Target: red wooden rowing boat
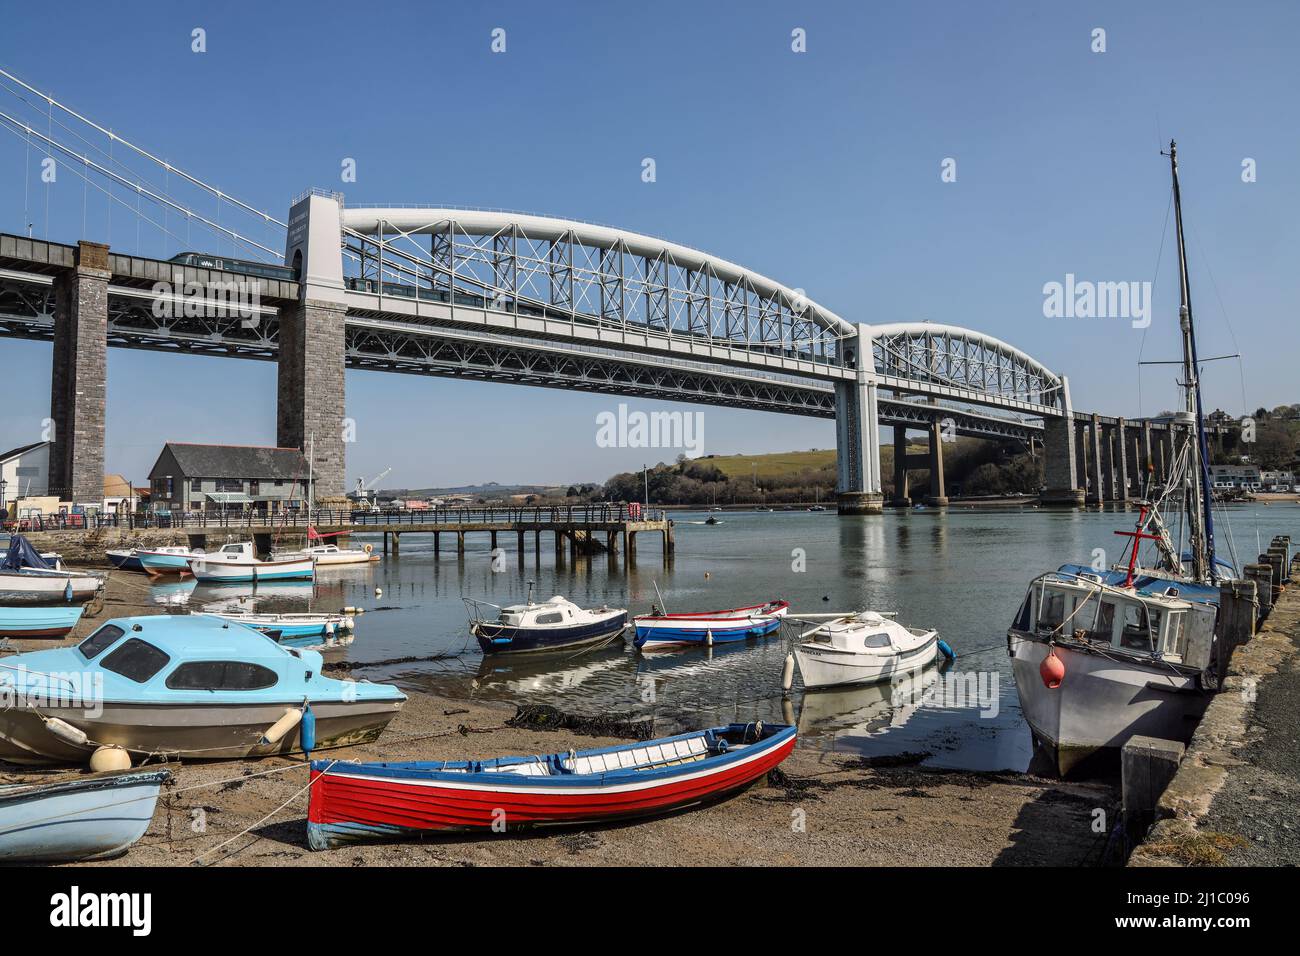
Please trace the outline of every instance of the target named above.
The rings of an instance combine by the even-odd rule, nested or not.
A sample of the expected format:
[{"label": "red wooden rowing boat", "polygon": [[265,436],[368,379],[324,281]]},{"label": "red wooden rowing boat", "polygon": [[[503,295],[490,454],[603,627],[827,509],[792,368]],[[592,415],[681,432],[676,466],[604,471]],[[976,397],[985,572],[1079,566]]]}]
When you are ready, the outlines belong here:
[{"label": "red wooden rowing boat", "polygon": [[417,837],[439,831],[476,829],[502,831],[549,825],[589,823],[662,813],[717,799],[748,786],[781,763],[796,745],[794,725],[737,724],[612,748],[534,756],[458,762],[358,763],[318,760],[312,761],[308,817],[309,847],[319,850],[356,842]]}]

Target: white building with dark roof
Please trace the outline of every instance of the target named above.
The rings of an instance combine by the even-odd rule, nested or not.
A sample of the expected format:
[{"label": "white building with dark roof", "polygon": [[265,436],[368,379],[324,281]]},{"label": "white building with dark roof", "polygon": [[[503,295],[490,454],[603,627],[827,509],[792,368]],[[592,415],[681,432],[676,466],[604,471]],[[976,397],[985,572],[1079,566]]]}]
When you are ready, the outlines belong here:
[{"label": "white building with dark roof", "polygon": [[44,496],[48,495],[50,442],[43,441],[22,446],[0,453],[0,481],[4,482],[4,502],[8,503],[20,498]]},{"label": "white building with dark roof", "polygon": [[246,510],[252,508],[269,513],[305,507],[310,499],[308,461],[299,449],[257,446],[210,445],[170,442],[165,444],[149,475],[151,486],[151,508],[156,511],[181,511]]}]

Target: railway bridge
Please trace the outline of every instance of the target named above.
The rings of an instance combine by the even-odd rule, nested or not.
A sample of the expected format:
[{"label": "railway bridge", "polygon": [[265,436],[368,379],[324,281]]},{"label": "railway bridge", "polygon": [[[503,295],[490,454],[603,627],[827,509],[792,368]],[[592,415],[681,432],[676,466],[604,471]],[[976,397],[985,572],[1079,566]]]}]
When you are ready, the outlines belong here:
[{"label": "railway bridge", "polygon": [[1140,477],[1172,458],[1174,424],[1088,415],[1072,408],[1068,380],[1010,344],[971,329],[927,323],[868,324],[848,321],[794,289],[715,256],[626,230],[529,214],[441,207],[346,207],[340,195],[311,190],[291,204],[282,267],[196,254],[164,260],[121,254],[90,240],[70,245],[0,233],[0,334],[52,341],[51,415],[54,438],[50,484],[76,501],[97,501],[102,480],[107,347],[124,347],[278,362],[277,438],[280,446],[304,447],[313,435],[319,495],[343,493],[346,445],[345,367],[446,376],[834,418],[837,430],[839,511],[870,514],[883,508],[879,428],[893,427],[895,448],[906,450],[908,431],[925,433],[925,455],[895,455],[896,503],[907,503],[907,469],[927,469],[926,501],[944,504],[943,444],[959,435],[1017,441],[1045,456],[1045,504],[1074,505],[1137,495]]}]

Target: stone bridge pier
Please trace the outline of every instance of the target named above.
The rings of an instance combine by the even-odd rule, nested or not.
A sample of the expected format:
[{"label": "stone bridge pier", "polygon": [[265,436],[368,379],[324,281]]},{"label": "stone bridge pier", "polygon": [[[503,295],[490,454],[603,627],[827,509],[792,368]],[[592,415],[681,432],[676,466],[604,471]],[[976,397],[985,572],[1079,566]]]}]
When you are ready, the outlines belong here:
[{"label": "stone bridge pier", "polygon": [[878,514],[883,511],[878,422],[878,385],[875,373],[870,368],[872,357],[871,341],[865,326],[859,324],[856,350],[858,372],[855,380],[835,382],[837,454],[837,492],[838,512],[843,515]]},{"label": "stone bridge pier", "polygon": [[51,443],[48,481],[49,493],[77,504],[100,506],[103,498],[108,307],[109,246],[82,240],[77,246],[71,268],[58,274],[54,281],[54,328],[51,379],[51,414],[43,433]]}]

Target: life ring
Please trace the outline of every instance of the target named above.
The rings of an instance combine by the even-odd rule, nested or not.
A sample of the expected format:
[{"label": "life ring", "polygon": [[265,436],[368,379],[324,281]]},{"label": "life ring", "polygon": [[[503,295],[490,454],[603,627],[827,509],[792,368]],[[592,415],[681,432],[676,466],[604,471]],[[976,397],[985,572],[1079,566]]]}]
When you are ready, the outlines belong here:
[{"label": "life ring", "polygon": [[373,544],[367,543],[362,547],[366,554],[371,554],[373,551]]}]

